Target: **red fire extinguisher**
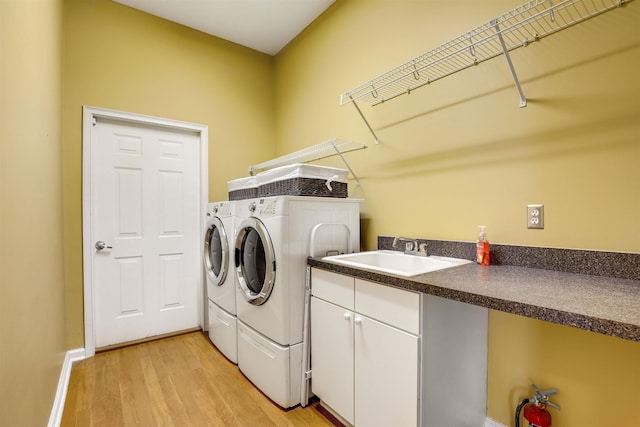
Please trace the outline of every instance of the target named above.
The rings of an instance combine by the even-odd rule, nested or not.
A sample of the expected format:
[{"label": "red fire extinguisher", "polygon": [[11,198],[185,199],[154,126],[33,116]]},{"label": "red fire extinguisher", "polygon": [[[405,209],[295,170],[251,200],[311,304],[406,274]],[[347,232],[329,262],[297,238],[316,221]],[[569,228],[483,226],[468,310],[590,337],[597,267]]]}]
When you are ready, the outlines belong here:
[{"label": "red fire extinguisher", "polygon": [[547,409],[547,406],[560,410],[559,405],[549,401],[549,396],[557,394],[557,389],[551,389],[542,391],[534,384],[531,385],[534,390],[534,393],[531,399],[525,399],[520,403],[516,409],[515,418],[515,426],[520,427],[520,416],[523,411],[524,418],[528,421],[530,427],[551,427],[552,423],[552,418],[550,413]]}]

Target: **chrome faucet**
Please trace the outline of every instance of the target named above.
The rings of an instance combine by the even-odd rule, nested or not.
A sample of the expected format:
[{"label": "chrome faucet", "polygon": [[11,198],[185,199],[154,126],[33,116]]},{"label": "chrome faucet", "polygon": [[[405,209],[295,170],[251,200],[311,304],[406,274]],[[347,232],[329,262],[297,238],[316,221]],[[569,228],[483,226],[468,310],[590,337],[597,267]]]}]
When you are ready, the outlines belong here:
[{"label": "chrome faucet", "polygon": [[423,243],[419,244],[417,239],[411,239],[403,237],[395,237],[392,244],[392,247],[395,248],[397,247],[399,241],[402,240],[406,242],[405,249],[404,253],[407,254],[421,256],[428,256],[427,251],[427,244]]}]

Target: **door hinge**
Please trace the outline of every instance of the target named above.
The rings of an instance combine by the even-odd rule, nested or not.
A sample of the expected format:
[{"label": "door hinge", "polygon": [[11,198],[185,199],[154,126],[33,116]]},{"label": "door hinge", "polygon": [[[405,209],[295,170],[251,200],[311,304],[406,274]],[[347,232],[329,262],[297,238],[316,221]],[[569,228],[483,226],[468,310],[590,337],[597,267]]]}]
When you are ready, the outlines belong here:
[{"label": "door hinge", "polygon": [[95,126],[97,125],[97,121],[95,117],[92,117],[92,125]]}]

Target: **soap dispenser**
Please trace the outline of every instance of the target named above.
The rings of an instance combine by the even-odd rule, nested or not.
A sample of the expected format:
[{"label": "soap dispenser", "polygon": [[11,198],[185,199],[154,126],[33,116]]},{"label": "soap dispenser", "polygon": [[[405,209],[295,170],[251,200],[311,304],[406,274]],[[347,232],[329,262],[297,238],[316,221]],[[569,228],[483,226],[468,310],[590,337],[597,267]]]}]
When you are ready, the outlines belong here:
[{"label": "soap dispenser", "polygon": [[481,265],[486,266],[490,264],[490,245],[486,237],[485,226],[479,225],[480,231],[476,245],[476,262]]}]

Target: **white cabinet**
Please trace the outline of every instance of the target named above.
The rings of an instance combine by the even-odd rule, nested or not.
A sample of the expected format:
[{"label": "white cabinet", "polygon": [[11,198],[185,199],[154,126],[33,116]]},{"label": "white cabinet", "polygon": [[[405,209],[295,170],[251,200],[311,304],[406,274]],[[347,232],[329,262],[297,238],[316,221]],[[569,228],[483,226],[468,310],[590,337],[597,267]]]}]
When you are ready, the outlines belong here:
[{"label": "white cabinet", "polygon": [[328,406],[350,424],[365,426],[417,426],[419,417],[419,386],[421,375],[419,360],[420,348],[419,342],[421,294],[380,285],[320,270],[314,269],[312,273],[311,331],[312,391]]},{"label": "white cabinet", "polygon": [[354,354],[355,386],[354,394],[355,400],[355,424],[359,426],[418,426],[419,400],[418,390],[419,376],[419,341],[418,337],[365,316],[357,314],[354,320],[355,326]]},{"label": "white cabinet", "polygon": [[323,399],[326,404],[349,423],[354,425],[354,381],[353,312],[312,296],[311,307],[311,334],[312,392]]},{"label": "white cabinet", "polygon": [[484,424],[486,404],[487,309],[459,302],[370,282],[356,278],[313,268],[312,274],[311,323],[311,350],[312,392],[321,399],[322,403],[350,424],[358,427],[393,426],[455,427],[480,426]]}]

